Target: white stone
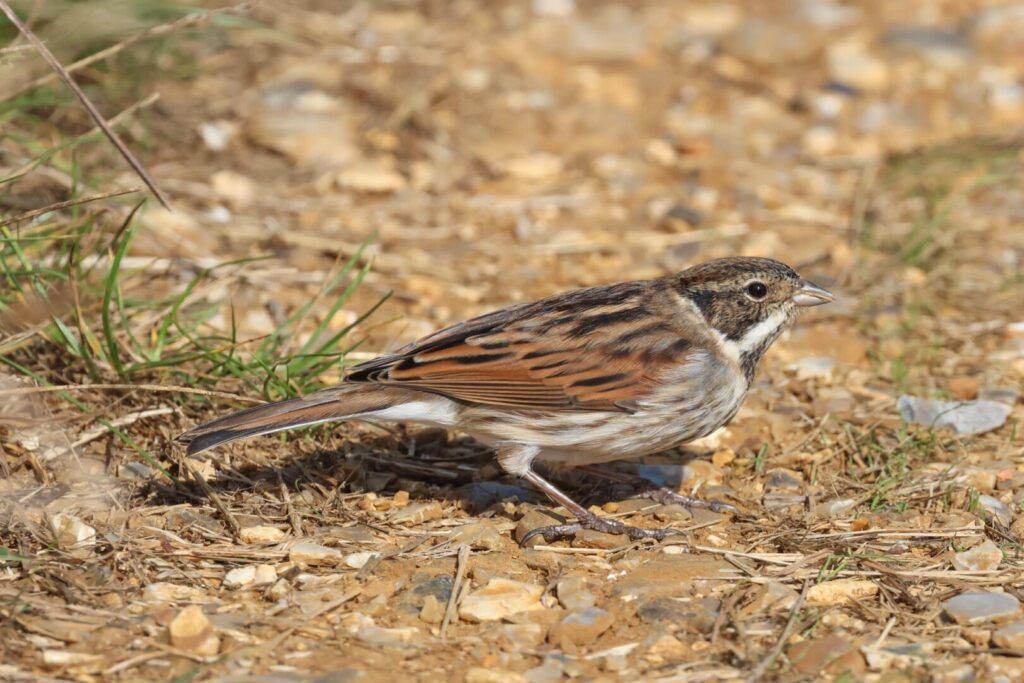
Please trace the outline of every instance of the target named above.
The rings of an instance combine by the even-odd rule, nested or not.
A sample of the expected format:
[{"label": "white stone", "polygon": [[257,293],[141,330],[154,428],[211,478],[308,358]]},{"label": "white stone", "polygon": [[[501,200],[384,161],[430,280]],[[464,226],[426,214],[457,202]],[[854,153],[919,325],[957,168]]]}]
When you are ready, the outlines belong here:
[{"label": "white stone", "polygon": [[254,526],[240,529],[239,536],[244,543],[274,543],[282,541],[286,536],[285,532],[278,528],[270,526]]},{"label": "white stone", "polygon": [[236,589],[244,587],[254,583],[256,575],[256,567],[252,565],[235,568],[227,572],[223,580],[223,587],[230,589]]},{"label": "white stone", "polygon": [[473,622],[496,621],[520,612],[543,610],[540,598],[544,591],[542,586],[515,581],[503,578],[492,578],[487,585],[464,598],[459,607],[460,618]]},{"label": "white stone", "polygon": [[293,562],[300,562],[310,564],[337,564],[342,558],[342,554],[338,549],[330,548],[311,542],[301,542],[294,545],[289,551],[289,559]]},{"label": "white stone", "polygon": [[96,530],[75,516],[63,514],[55,514],[51,520],[51,526],[57,538],[58,543],[63,549],[74,546],[87,547],[95,545]]}]

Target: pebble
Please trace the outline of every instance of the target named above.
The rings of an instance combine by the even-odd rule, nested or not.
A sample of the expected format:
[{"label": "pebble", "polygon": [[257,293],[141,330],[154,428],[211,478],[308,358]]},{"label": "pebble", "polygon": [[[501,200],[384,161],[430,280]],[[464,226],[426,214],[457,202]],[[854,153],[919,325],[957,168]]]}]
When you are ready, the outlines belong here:
[{"label": "pebble", "polygon": [[575,0],[532,0],[531,5],[532,11],[539,16],[564,17],[572,16],[576,9]]},{"label": "pebble", "polygon": [[813,511],[818,514],[827,517],[841,517],[852,511],[857,506],[857,500],[853,499],[839,499],[837,500],[825,501],[814,506]]},{"label": "pebble", "polygon": [[449,542],[458,545],[467,545],[476,550],[498,550],[502,544],[502,536],[492,522],[486,519],[455,528],[449,537]]},{"label": "pebble", "polygon": [[486,585],[462,599],[459,609],[460,617],[471,622],[497,621],[517,613],[545,609],[539,600],[544,591],[544,587],[503,578],[492,578]]},{"label": "pebble", "polygon": [[[554,517],[539,510],[534,509],[523,515],[518,522],[514,534],[517,543],[522,544],[522,539],[531,531],[538,528],[562,523],[564,520]],[[531,538],[527,547],[546,543],[540,534]]]},{"label": "pebble", "polygon": [[49,667],[79,667],[95,665],[103,661],[104,655],[61,650],[47,649],[42,652],[43,664]]},{"label": "pebble", "polygon": [[51,519],[51,525],[60,548],[83,547],[90,547],[95,545],[96,530],[77,517],[65,514],[56,514]]},{"label": "pebble", "polygon": [[541,624],[535,623],[522,623],[520,624],[503,624],[498,627],[498,633],[511,645],[516,649],[521,650],[534,649],[545,639],[545,629]]},{"label": "pebble", "polygon": [[841,415],[849,413],[853,408],[855,402],[852,393],[842,387],[824,387],[816,391],[812,405],[812,410],[815,417],[823,417],[828,414],[835,415]]},{"label": "pebble", "polygon": [[360,569],[366,565],[373,557],[377,556],[377,553],[366,551],[348,554],[344,558],[344,564],[353,569]]},{"label": "pebble", "polygon": [[408,525],[417,525],[429,521],[440,519],[443,515],[443,511],[440,504],[436,501],[414,503],[401,508],[390,515],[390,521],[394,523]]},{"label": "pebble", "polygon": [[806,600],[807,606],[832,606],[865,599],[877,595],[879,589],[877,584],[867,580],[842,579],[815,584],[808,590]]},{"label": "pebble", "polygon": [[421,611],[427,599],[431,597],[444,606],[450,599],[454,581],[450,574],[440,574],[422,580],[402,594],[397,601],[400,606],[408,606],[412,610]]},{"label": "pebble", "polygon": [[1010,406],[992,401],[950,401],[927,399],[906,395],[902,395],[898,400],[897,406],[901,416],[905,421],[930,427],[952,429],[961,434],[980,434],[995,430],[1004,424],[1012,409]]},{"label": "pebble", "polygon": [[396,192],[406,187],[407,182],[404,176],[397,172],[382,165],[373,163],[360,163],[349,166],[338,173],[336,177],[337,182],[340,187],[360,192],[383,194]]},{"label": "pebble", "polygon": [[342,560],[342,553],[338,550],[334,548],[330,548],[311,542],[300,542],[293,545],[289,551],[289,560],[298,563],[300,562],[308,564],[336,564]]},{"label": "pebble", "polygon": [[585,577],[580,575],[570,575],[560,578],[556,584],[556,593],[559,603],[568,610],[579,610],[594,606],[596,602],[594,594],[587,589],[587,583]]},{"label": "pebble", "polygon": [[629,543],[628,537],[622,535],[610,534],[590,529],[583,529],[576,532],[571,543],[572,547],[583,548],[615,549]]},{"label": "pebble", "polygon": [[763,590],[750,604],[742,609],[743,615],[754,616],[780,611],[788,611],[795,605],[799,597],[799,593],[792,588],[778,581],[770,581],[763,585]]},{"label": "pebble", "polygon": [[281,541],[286,537],[286,533],[282,530],[276,527],[268,526],[253,526],[244,528],[239,531],[239,537],[242,542],[250,544],[263,543],[276,543]]},{"label": "pebble", "polygon": [[267,591],[266,595],[270,600],[277,601],[284,599],[292,592],[292,586],[286,579],[282,578],[276,581]]},{"label": "pebble", "polygon": [[692,654],[692,650],[675,636],[667,633],[659,633],[650,641],[644,654],[644,658],[658,664],[680,660],[686,658]]},{"label": "pebble", "polygon": [[424,599],[419,615],[419,619],[429,624],[439,624],[442,622],[447,606],[439,602],[437,598],[432,595],[427,595]]},{"label": "pebble", "polygon": [[614,616],[606,610],[596,607],[589,607],[572,611],[550,629],[548,638],[551,643],[564,649],[569,642],[578,645],[591,643],[612,626],[615,620]]},{"label": "pebble", "polygon": [[241,567],[235,568],[227,572],[223,580],[223,586],[228,589],[238,589],[254,583],[256,576],[256,568],[253,564]]},{"label": "pebble", "polygon": [[992,639],[996,646],[1020,651],[1024,651],[1024,622],[1017,621],[1006,625],[996,630],[992,635]]},{"label": "pebble", "polygon": [[555,177],[563,171],[563,163],[561,158],[552,154],[542,153],[534,153],[529,155],[513,157],[505,160],[498,164],[499,171],[519,179],[529,181],[537,181]]},{"label": "pebble", "polygon": [[944,666],[937,667],[931,671],[931,683],[975,683],[977,679],[975,671],[973,666],[969,664],[960,664],[962,665]]},{"label": "pebble", "polygon": [[212,599],[205,591],[195,587],[164,582],[156,582],[146,586],[143,592],[145,599],[161,602],[208,602]]},{"label": "pebble", "polygon": [[542,664],[529,670],[524,673],[524,678],[530,683],[560,683],[564,678],[564,666],[561,661],[555,657],[546,657]]},{"label": "pebble", "polygon": [[804,357],[787,367],[794,372],[797,380],[801,381],[814,380],[820,380],[830,384],[833,379],[833,374],[835,366],[835,360],[830,357]]},{"label": "pebble", "polygon": [[638,606],[637,615],[641,622],[650,624],[665,623],[677,624],[689,631],[700,633],[709,633],[717,619],[721,603],[716,598],[703,598],[694,600],[663,597],[658,597],[643,602]]},{"label": "pebble", "polygon": [[199,606],[193,605],[180,611],[169,624],[168,629],[171,642],[174,647],[189,653],[201,656],[215,656],[220,650],[220,638],[215,633],[211,623]]},{"label": "pebble", "polygon": [[1011,525],[1013,518],[1013,514],[1010,508],[1004,503],[998,499],[988,495],[980,495],[978,498],[978,505],[990,514],[996,517],[998,521],[1005,525]]},{"label": "pebble", "polygon": [[1021,606],[1016,597],[1005,593],[989,592],[967,592],[954,597],[944,602],[943,607],[947,615],[961,625],[968,626],[1009,619],[1019,614]]},{"label": "pebble", "polygon": [[959,571],[984,571],[997,569],[1003,558],[1002,552],[997,545],[987,538],[984,542],[970,549],[955,554],[953,558],[953,566]]},{"label": "pebble", "polygon": [[356,637],[361,641],[367,644],[382,647],[397,647],[406,646],[416,641],[421,634],[418,628],[412,627],[386,628],[372,625],[359,629],[356,633]]},{"label": "pebble", "polygon": [[832,635],[819,638],[811,639],[799,642],[789,647],[787,656],[794,669],[800,674],[813,676],[824,673],[838,675],[848,672],[852,674],[860,674],[865,672],[867,667],[864,657],[856,645],[839,636]]}]

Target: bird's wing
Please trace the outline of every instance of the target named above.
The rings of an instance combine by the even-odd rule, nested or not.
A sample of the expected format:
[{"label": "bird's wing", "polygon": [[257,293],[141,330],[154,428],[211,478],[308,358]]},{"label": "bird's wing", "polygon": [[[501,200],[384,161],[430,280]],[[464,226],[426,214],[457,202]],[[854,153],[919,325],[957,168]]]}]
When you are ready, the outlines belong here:
[{"label": "bird's wing", "polygon": [[658,387],[667,369],[685,362],[694,345],[681,337],[650,305],[649,282],[636,282],[571,292],[530,304],[512,307],[452,326],[411,344],[398,352],[355,366],[345,380],[349,382],[370,382],[437,393],[462,402],[519,409],[628,411]]}]

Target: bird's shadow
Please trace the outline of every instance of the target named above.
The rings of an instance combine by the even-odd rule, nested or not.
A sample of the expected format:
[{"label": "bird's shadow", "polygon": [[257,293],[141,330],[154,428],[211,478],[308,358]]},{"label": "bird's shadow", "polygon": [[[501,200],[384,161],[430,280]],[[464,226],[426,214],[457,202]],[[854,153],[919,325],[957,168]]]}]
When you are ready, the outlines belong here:
[{"label": "bird's shadow", "polygon": [[[382,434],[360,434],[358,438],[344,442],[340,448],[308,450],[296,447],[294,456],[282,455],[278,447],[273,458],[254,455],[269,452],[249,444],[242,458],[234,457],[235,467],[219,466],[217,475],[206,482],[210,490],[219,496],[232,497],[245,493],[266,493],[278,497],[283,486],[294,495],[312,489],[318,496],[343,495],[373,492],[387,495],[405,489],[413,500],[444,500],[455,503],[471,514],[478,514],[505,502],[544,504],[547,497],[518,478],[507,475],[500,469],[490,448],[467,437],[453,436],[443,430],[423,429]],[[592,475],[565,469],[547,469],[541,464],[538,468],[569,495],[585,505],[598,505],[627,498],[635,491],[630,485],[608,481]],[[204,502],[209,497],[185,469],[179,467],[179,485],[154,478],[142,492],[152,505],[173,505]],[[666,453],[676,466],[700,456],[678,449]],[[218,454],[210,453],[199,457],[218,462]]]}]

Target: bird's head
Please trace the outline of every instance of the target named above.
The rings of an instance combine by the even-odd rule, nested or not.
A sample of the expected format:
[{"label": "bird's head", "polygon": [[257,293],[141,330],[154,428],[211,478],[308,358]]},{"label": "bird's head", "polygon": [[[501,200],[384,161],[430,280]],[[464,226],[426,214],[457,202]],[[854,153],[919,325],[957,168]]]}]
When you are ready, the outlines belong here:
[{"label": "bird's head", "polygon": [[791,267],[773,259],[749,257],[732,257],[709,261],[687,269],[673,277],[676,291],[693,304],[721,342],[723,351],[737,359],[750,378],[761,356],[791,322],[800,308],[815,306],[833,301],[834,297],[830,292],[804,279]]}]

